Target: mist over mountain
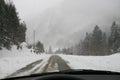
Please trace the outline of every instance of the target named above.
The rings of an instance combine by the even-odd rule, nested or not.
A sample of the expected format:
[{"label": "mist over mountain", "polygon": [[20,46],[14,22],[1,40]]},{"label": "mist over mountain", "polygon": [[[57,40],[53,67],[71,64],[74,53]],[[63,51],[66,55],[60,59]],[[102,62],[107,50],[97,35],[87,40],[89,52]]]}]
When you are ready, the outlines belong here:
[{"label": "mist over mountain", "polygon": [[[120,9],[119,11],[120,5],[119,6],[120,1],[118,0],[64,0],[64,1],[55,7],[50,8],[45,11],[41,14],[36,15],[36,17],[32,18],[29,22],[32,24],[30,25],[31,27],[33,23],[35,28],[36,34],[36,41],[39,40],[41,40],[45,45],[47,48],[50,44],[51,45],[54,47],[67,47],[75,44],[81,40],[79,39],[83,39],[85,35],[86,32],[91,32],[95,26],[96,25],[100,26],[101,29],[106,32],[109,32],[109,30],[113,21],[120,22]],[[27,32],[28,36],[31,31],[31,38],[33,36],[32,34],[32,30],[30,31]]]}]

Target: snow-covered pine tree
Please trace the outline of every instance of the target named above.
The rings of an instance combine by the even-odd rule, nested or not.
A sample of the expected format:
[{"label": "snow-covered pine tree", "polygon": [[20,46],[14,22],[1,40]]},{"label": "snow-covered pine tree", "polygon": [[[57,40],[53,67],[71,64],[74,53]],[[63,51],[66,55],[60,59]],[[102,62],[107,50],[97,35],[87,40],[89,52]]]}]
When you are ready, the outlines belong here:
[{"label": "snow-covered pine tree", "polygon": [[8,49],[12,48],[11,47],[11,45],[16,44],[14,45],[19,45],[20,43],[25,41],[25,35],[26,29],[26,25],[22,26],[24,25],[20,25],[23,23],[20,23],[20,20],[17,14],[18,14],[16,11],[16,9],[14,5],[11,1],[7,2],[3,1],[5,0],[0,0],[0,48],[1,50],[3,46],[4,47]]}]

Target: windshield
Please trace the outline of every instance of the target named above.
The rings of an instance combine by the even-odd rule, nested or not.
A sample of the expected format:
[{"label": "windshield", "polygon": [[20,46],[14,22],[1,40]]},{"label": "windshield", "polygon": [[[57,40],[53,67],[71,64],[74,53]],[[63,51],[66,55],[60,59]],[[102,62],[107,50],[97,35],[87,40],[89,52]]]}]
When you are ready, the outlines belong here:
[{"label": "windshield", "polygon": [[120,15],[120,0],[0,0],[0,79],[3,78],[21,76],[43,73],[52,72],[57,72],[67,70],[85,69],[109,71],[120,72]]}]

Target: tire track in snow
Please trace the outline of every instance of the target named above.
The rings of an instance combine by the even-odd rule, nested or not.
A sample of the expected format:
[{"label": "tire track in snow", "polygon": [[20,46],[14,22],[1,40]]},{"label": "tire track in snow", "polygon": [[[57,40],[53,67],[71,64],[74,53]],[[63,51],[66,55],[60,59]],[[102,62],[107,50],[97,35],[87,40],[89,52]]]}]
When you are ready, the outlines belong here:
[{"label": "tire track in snow", "polygon": [[48,60],[44,61],[41,59],[32,63],[28,65],[23,68],[22,68],[14,73],[10,75],[6,76],[8,77],[12,77],[21,76],[32,74],[39,73],[51,72],[62,71],[72,69],[66,64],[68,63],[59,56],[57,55],[52,55]]},{"label": "tire track in snow", "polygon": [[57,55],[53,55],[53,57],[52,55],[48,61],[48,63],[47,63],[42,71],[43,72],[50,72],[53,71],[51,72],[58,71],[62,71],[71,69],[67,64],[61,57]]},{"label": "tire track in snow", "polygon": [[37,66],[35,65],[39,65],[43,60],[41,59],[39,60],[38,60],[32,63],[27,65],[24,67],[18,70],[10,75],[6,76],[9,77],[13,77],[18,75],[19,76],[21,74],[23,74],[30,71],[31,70],[35,67]]}]

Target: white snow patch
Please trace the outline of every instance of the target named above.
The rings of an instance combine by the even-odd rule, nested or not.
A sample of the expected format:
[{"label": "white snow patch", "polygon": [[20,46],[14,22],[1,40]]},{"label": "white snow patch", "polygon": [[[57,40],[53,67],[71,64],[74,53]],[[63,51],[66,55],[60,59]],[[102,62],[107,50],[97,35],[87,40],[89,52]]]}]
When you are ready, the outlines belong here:
[{"label": "white snow patch", "polygon": [[72,69],[89,69],[98,70],[102,70],[111,71],[120,72],[120,61],[119,63],[120,59],[120,53],[118,53],[108,56],[81,56],[67,55],[59,54],[59,56],[61,56],[67,63]]},{"label": "white snow patch", "polygon": [[43,53],[38,55],[34,53],[33,54],[29,48],[28,50],[25,46],[22,50],[17,50],[17,47],[16,46],[12,46],[12,47],[11,51],[4,49],[0,50],[0,79],[5,77],[13,73],[29,64],[35,61],[42,59],[46,60],[47,59],[51,56],[52,55],[50,55]]}]

